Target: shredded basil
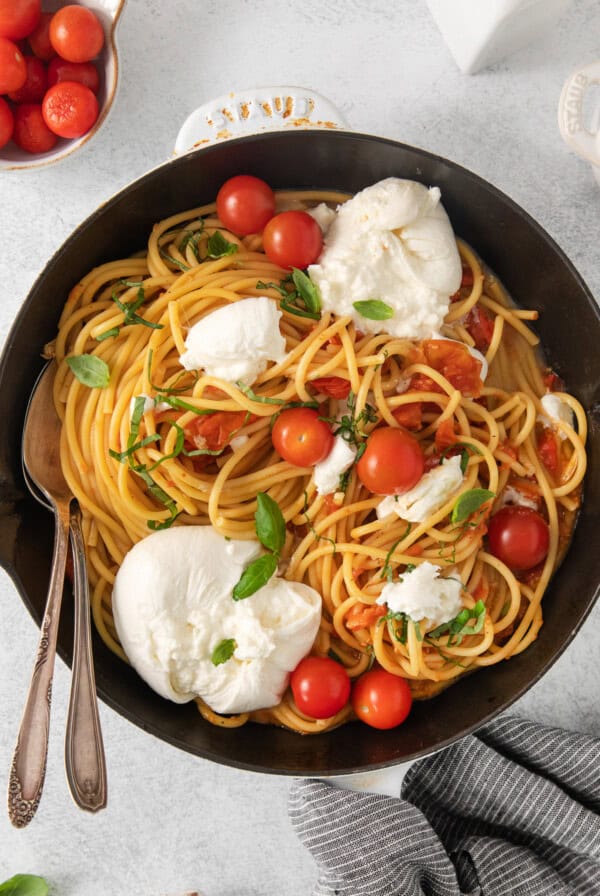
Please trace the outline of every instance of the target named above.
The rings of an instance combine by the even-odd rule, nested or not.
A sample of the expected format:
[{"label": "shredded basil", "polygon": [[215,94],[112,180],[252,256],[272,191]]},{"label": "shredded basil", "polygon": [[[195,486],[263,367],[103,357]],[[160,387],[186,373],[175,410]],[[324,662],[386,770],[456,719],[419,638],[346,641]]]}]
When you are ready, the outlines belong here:
[{"label": "shredded basil", "polygon": [[238,250],[237,244],[229,242],[218,229],[209,237],[207,247],[208,256],[213,259],[234,255]]},{"label": "shredded basil", "polygon": [[214,666],[220,665],[228,661],[232,657],[237,646],[236,641],[231,638],[227,639],[223,639],[213,650],[211,656],[211,661]]},{"label": "shredded basil", "polygon": [[95,337],[97,341],[101,342],[109,338],[118,336],[120,332],[120,328],[116,326],[104,332]]},{"label": "shredded basil", "polygon": [[[448,634],[447,646],[460,645],[461,641],[464,636],[480,633],[483,628],[486,611],[486,606],[480,599],[473,608],[465,608],[453,619],[440,625],[427,633],[426,639],[437,639]],[[474,619],[474,624],[468,624]]]},{"label": "shredded basil", "polygon": [[78,356],[67,357],[66,362],[76,378],[83,384],[91,388],[105,388],[109,385],[110,379],[110,370],[105,361],[95,355],[87,354],[83,354]]},{"label": "shredded basil", "polygon": [[381,300],[373,299],[358,301],[353,302],[353,306],[361,316],[371,320],[386,320],[392,318],[394,314],[393,308]]},{"label": "shredded basil", "polygon": [[121,280],[117,283],[128,288],[137,287],[137,295],[136,299],[130,302],[122,302],[116,292],[116,287],[112,293],[112,300],[124,315],[123,326],[138,325],[142,325],[151,329],[162,329],[164,325],[149,321],[137,314],[138,310],[145,301],[145,290],[142,282],[134,282]]},{"label": "shredded basil", "polygon": [[179,268],[183,272],[190,270],[190,267],[169,255],[163,249],[159,247],[159,252],[161,257],[168,262]]},{"label": "shredded basil", "polygon": [[280,308],[294,315],[315,320],[320,320],[321,300],[317,289],[308,276],[295,267],[292,272],[278,283],[271,282],[257,281],[256,289],[275,289],[281,295]]},{"label": "shredded basil", "polygon": [[412,523],[409,522],[403,534],[393,543],[386,556],[384,564],[380,574],[380,578],[386,577],[387,581],[391,583],[393,573],[390,564],[391,557],[399,543],[406,539],[410,533],[412,528]]}]

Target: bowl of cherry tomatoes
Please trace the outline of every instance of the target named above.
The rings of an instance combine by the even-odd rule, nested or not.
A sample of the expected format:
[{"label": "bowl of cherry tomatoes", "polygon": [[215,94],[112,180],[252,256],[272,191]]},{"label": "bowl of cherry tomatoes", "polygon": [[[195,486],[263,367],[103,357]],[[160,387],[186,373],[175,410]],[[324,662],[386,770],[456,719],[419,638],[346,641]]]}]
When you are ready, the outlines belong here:
[{"label": "bowl of cherry tomatoes", "polygon": [[114,33],[126,0],[79,0],[75,3],[52,0],[0,0],[0,169],[26,169],[35,168],[64,159],[90,141],[105,121],[113,105],[117,89],[119,66]]}]

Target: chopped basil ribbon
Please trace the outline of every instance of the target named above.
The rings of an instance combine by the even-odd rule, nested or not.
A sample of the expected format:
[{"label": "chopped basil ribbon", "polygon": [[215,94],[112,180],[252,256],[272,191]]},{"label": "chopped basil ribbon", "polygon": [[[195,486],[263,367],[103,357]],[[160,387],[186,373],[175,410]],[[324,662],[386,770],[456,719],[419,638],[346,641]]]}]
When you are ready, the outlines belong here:
[{"label": "chopped basil ribbon", "polygon": [[[453,619],[428,632],[426,636],[427,639],[437,639],[448,634],[447,646],[460,645],[463,637],[467,635],[477,634],[481,632],[483,628],[486,611],[485,604],[480,599],[473,608],[465,608]],[[469,624],[471,620],[474,620],[474,624]]]},{"label": "chopped basil ribbon", "polygon": [[382,301],[374,299],[353,302],[353,306],[361,316],[371,320],[386,320],[394,317],[394,309]]},{"label": "chopped basil ribbon", "polygon": [[189,266],[179,261],[168,254],[161,248],[159,246],[159,254],[163,259],[177,267],[183,272],[190,270]]},{"label": "chopped basil ribbon", "polygon": [[203,234],[204,228],[204,221],[200,218],[200,228],[195,231],[190,230],[185,233],[179,245],[179,251],[183,253],[189,245],[195,258],[199,263],[202,261],[199,250],[198,243]]},{"label": "chopped basil ribbon", "polygon": [[229,638],[221,641],[213,650],[211,656],[211,661],[214,666],[220,665],[228,661],[232,657],[237,645],[234,639]]},{"label": "chopped basil ribbon", "polygon": [[257,536],[264,547],[276,554],[280,553],[285,543],[286,531],[284,518],[278,505],[268,494],[260,492],[257,496],[257,509],[255,515],[255,527]]},{"label": "chopped basil ribbon", "polygon": [[95,355],[87,354],[69,357],[65,360],[76,378],[83,384],[91,388],[105,388],[109,385],[110,379],[110,371],[108,366],[105,361]]},{"label": "chopped basil ribbon", "polygon": [[469,457],[469,451],[477,455],[481,455],[481,451],[474,445],[470,443],[461,442],[457,442],[443,449],[440,462],[443,463],[454,449],[460,449],[460,468],[463,475],[466,473]]},{"label": "chopped basil ribbon", "polygon": [[266,584],[271,578],[276,570],[278,562],[278,557],[274,554],[268,553],[257,558],[245,569],[240,579],[233,589],[232,594],[234,600],[240,600],[248,598]]},{"label": "chopped basil ribbon", "polygon": [[207,248],[208,256],[213,259],[234,255],[238,250],[237,244],[229,242],[218,229],[208,238]]},{"label": "chopped basil ribbon", "polygon": [[276,405],[281,406],[281,410],[300,407],[306,407],[316,409],[319,407],[319,403],[315,401],[301,402],[303,401],[287,401],[283,399],[259,395],[241,381],[236,381],[235,384],[239,390],[251,400],[259,403]]},{"label": "chopped basil ribbon", "polygon": [[95,337],[97,341],[101,342],[109,338],[118,336],[120,332],[120,327],[113,327],[108,330],[102,333]]},{"label": "chopped basil ribbon", "polygon": [[268,582],[277,569],[280,552],[285,543],[285,520],[277,503],[265,493],[259,492],[257,496],[257,509],[255,513],[255,528],[257,536],[261,542],[271,553],[262,555],[250,563],[233,589],[232,595],[234,600],[244,599],[252,595]]},{"label": "chopped basil ribbon", "polygon": [[476,488],[468,491],[459,496],[453,508],[451,516],[451,522],[455,523],[464,521],[473,513],[477,510],[486,502],[495,496],[495,493],[487,489]]},{"label": "chopped basil ribbon", "polygon": [[383,567],[380,574],[380,578],[386,577],[388,582],[392,582],[392,570],[390,564],[391,557],[399,543],[403,541],[410,534],[412,527],[412,523],[409,522],[404,532],[392,545],[387,553]]},{"label": "chopped basil ribbon", "polygon": [[44,878],[35,875],[25,874],[17,874],[0,884],[0,892],[1,896],[47,896],[49,889],[48,885]]},{"label": "chopped basil ribbon", "polygon": [[137,298],[130,302],[122,303],[115,290],[113,288],[112,299],[116,305],[124,314],[123,326],[136,325],[141,325],[153,329],[162,329],[164,325],[146,320],[136,313],[145,300],[145,293],[143,283],[135,281],[135,282],[120,280],[119,284],[128,288],[137,287]]}]

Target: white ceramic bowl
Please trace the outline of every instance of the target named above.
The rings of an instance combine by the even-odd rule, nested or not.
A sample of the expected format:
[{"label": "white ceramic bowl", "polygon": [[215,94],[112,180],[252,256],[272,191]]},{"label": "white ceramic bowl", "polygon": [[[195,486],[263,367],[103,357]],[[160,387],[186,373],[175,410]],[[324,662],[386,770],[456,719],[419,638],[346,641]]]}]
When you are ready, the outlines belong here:
[{"label": "white ceramic bowl", "polygon": [[[98,68],[101,82],[98,97],[100,112],[97,120],[91,129],[82,137],[70,140],[59,138],[53,149],[45,153],[33,154],[23,151],[12,140],[0,150],[0,168],[5,170],[34,169],[62,160],[89,143],[105,122],[113,106],[117,90],[119,75],[119,63],[116,39],[116,29],[126,0],[77,0],[78,5],[89,7],[94,11],[102,23],[105,36],[105,44],[98,58],[93,60]],[[70,0],[43,0],[43,11],[52,12],[67,4]]]}]

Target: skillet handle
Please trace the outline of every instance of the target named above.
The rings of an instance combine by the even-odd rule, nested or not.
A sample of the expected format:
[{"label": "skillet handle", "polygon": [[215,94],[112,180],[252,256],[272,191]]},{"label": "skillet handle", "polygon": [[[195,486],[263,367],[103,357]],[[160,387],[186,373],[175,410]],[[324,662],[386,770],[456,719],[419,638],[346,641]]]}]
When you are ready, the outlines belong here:
[{"label": "skillet handle", "polygon": [[558,122],[561,135],[568,146],[580,156],[590,162],[595,166],[600,166],[600,104],[596,107],[590,124],[591,130],[587,128],[583,116],[583,108],[585,95],[591,86],[600,84],[600,59],[582,67],[573,72],[564,84],[559,101],[558,112]]},{"label": "skillet handle", "polygon": [[266,131],[287,129],[348,128],[347,124],[339,111],[331,102],[314,91],[302,87],[274,86],[233,92],[219,97],[200,106],[190,114],[179,131],[175,142],[174,155],[181,155],[204,146],[215,144],[231,138],[255,134]]}]

